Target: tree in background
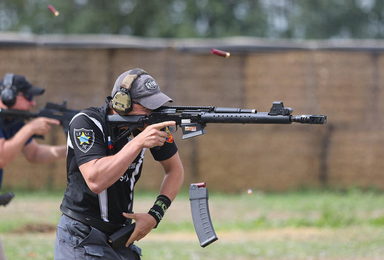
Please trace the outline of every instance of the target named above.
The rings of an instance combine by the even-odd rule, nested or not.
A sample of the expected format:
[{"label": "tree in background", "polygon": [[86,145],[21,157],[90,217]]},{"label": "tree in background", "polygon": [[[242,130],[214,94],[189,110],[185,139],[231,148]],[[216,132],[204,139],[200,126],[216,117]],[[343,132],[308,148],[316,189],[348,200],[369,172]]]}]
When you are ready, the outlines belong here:
[{"label": "tree in background", "polygon": [[[245,36],[269,38],[312,39],[347,38],[382,38],[384,34],[383,24],[384,20],[384,2],[377,0],[270,0],[172,0],[168,1],[154,0],[115,0],[111,1],[99,0],[76,0],[70,1],[50,0],[2,0],[0,4],[0,31],[12,31],[42,34],[115,34],[148,37],[177,38],[198,37],[198,38],[215,37]],[[51,3],[61,14],[57,17],[49,12],[47,8]]]}]

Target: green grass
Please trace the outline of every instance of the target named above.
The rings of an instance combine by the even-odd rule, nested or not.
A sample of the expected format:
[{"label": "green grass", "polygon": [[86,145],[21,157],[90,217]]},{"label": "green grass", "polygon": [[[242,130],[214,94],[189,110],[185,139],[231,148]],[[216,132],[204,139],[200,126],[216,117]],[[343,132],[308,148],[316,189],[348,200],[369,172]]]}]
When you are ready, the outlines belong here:
[{"label": "green grass", "polygon": [[[336,233],[331,233],[334,237],[329,240],[324,239],[321,237],[313,237],[309,239],[303,239],[292,237],[278,238],[262,238],[249,241],[239,240],[240,241],[219,240],[206,248],[202,249],[199,246],[189,242],[168,243],[166,242],[142,242],[140,245],[147,259],[229,259],[287,259],[355,259],[369,258],[376,259],[383,259],[384,251],[382,247],[384,240],[383,235],[383,231],[366,230],[373,239],[367,239],[363,238],[357,239],[352,239],[361,236],[360,231],[348,230],[341,229],[339,237]],[[351,239],[343,239],[340,234],[348,235]]]},{"label": "green grass", "polygon": [[[201,248],[194,230],[190,214],[188,194],[184,192],[175,200],[159,227],[137,244],[143,249],[144,259],[181,259],[185,260],[206,259],[370,259],[384,259],[384,194],[374,191],[351,190],[342,192],[334,191],[306,191],[283,193],[263,193],[255,191],[252,196],[245,194],[228,195],[211,192],[209,202],[212,221],[219,240],[205,248]],[[9,206],[0,208],[0,232],[8,259],[53,259],[53,252],[55,236],[54,230],[60,216],[59,207],[62,197],[62,192],[15,192],[16,196]],[[153,204],[156,194],[139,192],[135,197],[135,212],[147,211]]]}]

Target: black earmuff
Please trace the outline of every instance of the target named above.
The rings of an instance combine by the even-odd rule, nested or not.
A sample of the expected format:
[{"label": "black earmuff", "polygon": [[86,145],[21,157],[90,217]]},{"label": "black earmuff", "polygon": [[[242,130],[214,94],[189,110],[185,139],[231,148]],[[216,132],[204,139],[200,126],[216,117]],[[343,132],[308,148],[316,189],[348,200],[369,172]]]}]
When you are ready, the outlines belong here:
[{"label": "black earmuff", "polygon": [[4,78],[2,86],[0,88],[0,92],[1,100],[4,105],[8,107],[12,107],[16,102],[17,92],[17,87],[13,85],[14,76],[15,75],[11,73],[7,73]]},{"label": "black earmuff", "polygon": [[140,76],[144,74],[148,74],[146,71],[139,68],[138,68],[131,70],[129,74],[124,78],[121,84],[120,88],[114,95],[111,101],[111,106],[118,114],[123,115],[127,115],[132,109],[132,99],[130,94],[130,90],[134,81]]}]

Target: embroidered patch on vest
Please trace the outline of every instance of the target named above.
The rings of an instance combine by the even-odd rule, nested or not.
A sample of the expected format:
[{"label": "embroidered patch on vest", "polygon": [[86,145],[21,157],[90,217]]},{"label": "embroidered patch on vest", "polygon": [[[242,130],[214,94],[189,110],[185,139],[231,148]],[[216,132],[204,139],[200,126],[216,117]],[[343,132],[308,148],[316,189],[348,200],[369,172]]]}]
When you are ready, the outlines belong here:
[{"label": "embroidered patch on vest", "polygon": [[94,132],[92,131],[94,130],[81,128],[82,129],[74,129],[74,137],[76,145],[79,149],[81,151],[85,153],[86,153],[90,150],[94,143]]}]

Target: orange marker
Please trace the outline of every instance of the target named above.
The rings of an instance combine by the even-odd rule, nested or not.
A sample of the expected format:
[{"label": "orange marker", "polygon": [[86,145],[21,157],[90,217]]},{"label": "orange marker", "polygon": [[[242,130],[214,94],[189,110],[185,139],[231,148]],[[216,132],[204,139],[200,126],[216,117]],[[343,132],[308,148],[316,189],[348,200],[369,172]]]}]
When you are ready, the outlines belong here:
[{"label": "orange marker", "polygon": [[48,8],[55,16],[58,16],[59,14],[59,12],[51,5],[49,5]]},{"label": "orange marker", "polygon": [[229,58],[230,54],[229,52],[225,52],[220,50],[214,49],[211,50],[212,54],[214,54],[222,57]]}]

